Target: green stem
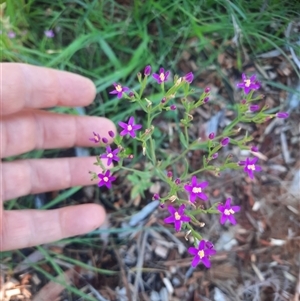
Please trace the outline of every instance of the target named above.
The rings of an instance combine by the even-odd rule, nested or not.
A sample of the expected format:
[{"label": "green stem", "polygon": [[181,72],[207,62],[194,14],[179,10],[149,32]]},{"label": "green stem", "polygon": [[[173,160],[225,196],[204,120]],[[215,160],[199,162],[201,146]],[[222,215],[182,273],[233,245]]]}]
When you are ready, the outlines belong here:
[{"label": "green stem", "polygon": [[188,145],[189,143],[189,138],[188,131],[188,127],[186,126],[184,126],[185,135],[187,143]]},{"label": "green stem", "polygon": [[[155,149],[153,141],[152,136],[153,135],[149,134],[150,135],[149,139],[150,143],[150,154],[153,166],[156,166],[156,158]],[[147,128],[150,129],[152,120],[151,115],[149,112],[147,115]]]}]

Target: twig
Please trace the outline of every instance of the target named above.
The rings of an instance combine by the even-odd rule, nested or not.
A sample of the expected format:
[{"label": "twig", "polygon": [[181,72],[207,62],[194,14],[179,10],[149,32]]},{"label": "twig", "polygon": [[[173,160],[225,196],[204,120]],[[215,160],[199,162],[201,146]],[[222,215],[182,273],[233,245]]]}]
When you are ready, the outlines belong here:
[{"label": "twig", "polygon": [[143,239],[140,248],[140,252],[139,254],[137,263],[136,268],[137,271],[136,274],[134,286],[133,299],[128,299],[134,301],[138,301],[137,297],[138,291],[138,285],[141,278],[143,262],[144,258],[145,249],[146,243],[148,236],[148,232],[144,232]]},{"label": "twig", "polygon": [[128,301],[131,300],[131,292],[126,275],[125,270],[125,268],[123,262],[117,249],[113,242],[112,243],[113,249],[117,258],[120,268],[122,280],[124,285],[126,289],[126,294]]}]

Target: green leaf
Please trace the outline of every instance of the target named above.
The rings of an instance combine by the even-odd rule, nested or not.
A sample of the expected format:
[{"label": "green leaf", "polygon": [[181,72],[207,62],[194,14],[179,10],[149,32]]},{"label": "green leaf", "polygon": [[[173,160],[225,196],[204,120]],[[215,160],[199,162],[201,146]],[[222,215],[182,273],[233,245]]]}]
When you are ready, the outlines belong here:
[{"label": "green leaf", "polygon": [[179,135],[180,141],[184,146],[186,149],[189,147],[185,138],[184,134],[183,134],[181,131]]}]

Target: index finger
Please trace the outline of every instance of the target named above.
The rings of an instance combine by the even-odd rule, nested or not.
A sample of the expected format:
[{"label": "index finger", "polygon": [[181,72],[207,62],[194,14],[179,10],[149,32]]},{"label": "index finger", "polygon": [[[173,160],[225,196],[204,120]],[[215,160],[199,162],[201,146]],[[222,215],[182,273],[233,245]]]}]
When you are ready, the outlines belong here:
[{"label": "index finger", "polygon": [[85,106],[91,103],[95,97],[96,91],[95,87],[92,81],[82,76],[72,73],[64,71],[60,71],[48,68],[34,66],[25,64],[15,63],[0,63],[1,77],[1,95],[0,100],[1,114],[11,114],[25,108],[47,108],[57,106]]}]

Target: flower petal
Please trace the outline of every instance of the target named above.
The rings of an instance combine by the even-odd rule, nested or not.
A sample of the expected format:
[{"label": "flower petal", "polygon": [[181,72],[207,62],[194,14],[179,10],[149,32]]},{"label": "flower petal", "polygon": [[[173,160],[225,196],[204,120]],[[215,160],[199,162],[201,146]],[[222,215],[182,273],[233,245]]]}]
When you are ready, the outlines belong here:
[{"label": "flower petal", "polygon": [[193,260],[191,264],[193,266],[191,267],[195,267],[199,264],[200,260],[200,257],[197,255],[196,255]]},{"label": "flower petal", "polygon": [[235,212],[239,212],[240,210],[240,206],[232,206],[231,209]]},{"label": "flower petal", "polygon": [[206,257],[207,256],[211,256],[215,254],[216,254],[216,250],[212,248],[208,249],[206,249],[205,252]]},{"label": "flower petal", "polygon": [[175,221],[175,220],[174,216],[170,216],[164,219],[165,224],[166,223],[174,223]]},{"label": "flower petal", "polygon": [[197,197],[197,195],[193,193],[191,193],[190,196],[190,202],[194,203]]},{"label": "flower petal", "polygon": [[192,219],[190,217],[186,216],[181,216],[181,221],[184,222],[188,222]]},{"label": "flower petal", "polygon": [[128,125],[132,125],[131,126],[134,124],[134,117],[132,116],[129,118]]},{"label": "flower petal", "polygon": [[211,266],[211,264],[208,257],[206,257],[206,256],[202,258],[202,261],[206,268],[210,268]]},{"label": "flower petal", "polygon": [[199,243],[198,250],[203,250],[205,248],[205,244],[206,244],[205,240],[201,240]]},{"label": "flower petal", "polygon": [[201,182],[198,186],[202,188],[204,188],[208,186],[209,184],[209,182],[205,181],[203,182]]},{"label": "flower petal", "polygon": [[182,215],[184,213],[185,205],[183,204],[181,205],[180,206],[178,210],[179,215]]},{"label": "flower petal", "polygon": [[229,208],[230,206],[231,198],[229,198],[226,200],[225,207]]},{"label": "flower petal", "polygon": [[176,232],[179,232],[181,228],[181,221],[177,220],[175,220],[174,224]]},{"label": "flower petal", "polygon": [[123,128],[126,129],[127,129],[128,125],[125,123],[121,121],[117,123],[119,124],[118,125]]},{"label": "flower petal", "polygon": [[188,248],[188,253],[190,253],[192,255],[197,255],[198,251],[198,249],[193,247],[189,247],[191,248]]},{"label": "flower petal", "polygon": [[168,211],[172,214],[174,215],[177,211],[174,207],[175,206],[168,206]]},{"label": "flower petal", "polygon": [[227,218],[228,217],[224,214],[223,213],[220,217],[220,222],[222,225],[226,222]]},{"label": "flower petal", "polygon": [[208,200],[208,196],[204,193],[197,193],[197,196],[203,200],[206,200],[204,201]]},{"label": "flower petal", "polygon": [[189,185],[184,185],[184,188],[185,190],[190,192],[191,191],[193,187]]},{"label": "flower petal", "polygon": [[235,221],[234,215],[228,215],[228,218],[231,223],[231,224],[235,225],[236,223],[236,219]]}]

